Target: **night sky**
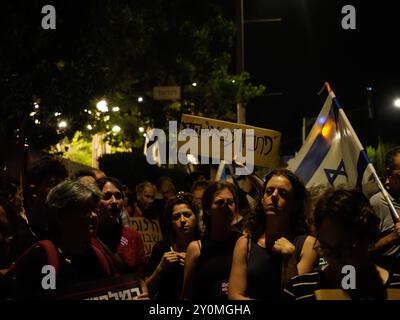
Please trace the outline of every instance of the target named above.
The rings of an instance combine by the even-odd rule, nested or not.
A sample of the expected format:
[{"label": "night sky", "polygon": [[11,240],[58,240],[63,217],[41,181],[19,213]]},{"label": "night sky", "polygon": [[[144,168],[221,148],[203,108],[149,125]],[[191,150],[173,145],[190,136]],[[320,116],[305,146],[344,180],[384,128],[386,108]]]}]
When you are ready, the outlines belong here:
[{"label": "night sky", "polygon": [[[267,88],[264,96],[254,99],[247,107],[247,124],[282,131],[282,155],[292,154],[300,148],[302,133],[302,117],[315,117],[319,112],[326,97],[326,91],[320,96],[316,95],[326,80],[330,83],[361,141],[365,145],[376,144],[378,136],[395,143],[400,144],[398,125],[400,121],[400,109],[393,108],[393,101],[396,96],[400,96],[400,72],[399,55],[397,51],[400,27],[399,11],[395,7],[396,1],[287,0],[244,0],[244,20],[281,18],[283,22],[257,23],[245,23],[245,70],[249,72],[254,84],[264,84]],[[341,24],[344,15],[340,12],[344,5],[353,5],[356,10],[356,30],[343,30]],[[229,17],[235,19],[235,0],[215,0],[222,5]],[[40,18],[40,13],[25,12],[22,5],[21,10],[21,29],[25,21]],[[367,87],[373,88],[370,93],[374,111],[374,118],[369,120],[367,109]],[[70,41],[79,31],[72,25],[65,34],[66,41]],[[235,52],[233,48],[231,72],[235,72]],[[7,17],[3,17],[3,26],[8,24]],[[57,31],[57,36],[63,33],[62,29]],[[79,16],[79,5],[75,13]],[[56,49],[48,48],[50,53]],[[58,15],[63,20],[63,14]]]},{"label": "night sky", "polygon": [[[394,1],[282,0],[254,0],[244,2],[244,20],[282,18],[282,22],[254,23],[245,23],[245,70],[251,73],[252,81],[262,83],[267,87],[266,94],[252,102],[247,109],[247,120],[249,124],[281,131],[283,135],[282,146],[282,154],[289,154],[301,147],[302,117],[315,117],[319,112],[326,97],[326,91],[320,96],[316,95],[326,80],[330,83],[361,141],[365,146],[377,143],[377,137],[400,144],[400,131],[397,127],[400,123],[400,110],[393,107],[393,99],[400,94],[398,40],[400,22]],[[342,7],[349,4],[356,8],[356,30],[344,30],[340,24],[345,15],[341,13]],[[372,87],[371,95],[374,111],[374,119],[368,119],[367,102],[367,87]],[[233,13],[234,7],[226,1],[225,5]]]}]

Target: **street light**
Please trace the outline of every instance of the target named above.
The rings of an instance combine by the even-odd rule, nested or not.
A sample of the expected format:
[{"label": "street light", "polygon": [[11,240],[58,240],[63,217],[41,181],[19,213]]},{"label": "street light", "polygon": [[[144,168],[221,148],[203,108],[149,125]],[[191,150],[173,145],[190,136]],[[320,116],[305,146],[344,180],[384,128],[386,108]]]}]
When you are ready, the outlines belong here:
[{"label": "street light", "polygon": [[104,100],[100,100],[96,105],[97,109],[101,112],[108,112],[107,102]]},{"label": "street light", "polygon": [[63,120],[59,122],[58,127],[61,129],[63,129],[67,127],[67,122]]},{"label": "street light", "polygon": [[393,105],[394,103],[394,107],[399,108],[400,108],[400,98],[397,98],[395,99]]},{"label": "street light", "polygon": [[112,132],[117,133],[121,131],[121,128],[117,125],[115,125],[114,127],[113,125]]}]

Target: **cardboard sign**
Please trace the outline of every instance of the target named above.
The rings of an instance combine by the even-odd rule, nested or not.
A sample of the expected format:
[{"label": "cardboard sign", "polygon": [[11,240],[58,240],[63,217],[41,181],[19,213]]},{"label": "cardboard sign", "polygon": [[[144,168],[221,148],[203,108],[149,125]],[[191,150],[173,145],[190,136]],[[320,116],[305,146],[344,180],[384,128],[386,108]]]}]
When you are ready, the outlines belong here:
[{"label": "cardboard sign", "polygon": [[[267,167],[275,167],[278,165],[279,155],[279,146],[281,137],[281,133],[277,131],[266,129],[235,123],[213,119],[183,114],[181,120],[180,131],[187,128],[192,129],[197,133],[200,142],[201,130],[206,128],[217,133],[227,128],[232,134],[230,137],[225,134],[220,134],[220,150],[221,160],[226,160],[223,156],[223,149],[229,144],[234,144],[234,129],[242,129],[242,146],[245,142],[244,136],[246,132],[246,129],[254,129],[254,146],[252,146],[252,150],[254,150],[254,163],[256,166]],[[213,156],[211,150],[212,140],[210,137],[210,150],[203,150],[199,145],[199,156],[209,156],[211,159]],[[184,142],[178,142],[178,147],[186,143]],[[236,155],[232,155],[231,159],[235,156]]]},{"label": "cardboard sign", "polygon": [[162,234],[160,226],[158,219],[154,219],[150,220],[143,217],[133,217],[129,219],[131,219],[132,227],[141,233],[144,243],[145,254],[149,257],[154,245],[158,242],[162,240]]},{"label": "cardboard sign", "polygon": [[156,100],[180,100],[181,98],[181,88],[178,86],[160,86],[156,87],[153,87],[153,99]]},{"label": "cardboard sign", "polygon": [[140,292],[140,283],[136,275],[132,274],[127,274],[122,276],[89,282],[77,285],[60,291],[56,291],[54,295],[51,295],[51,299],[60,300],[136,300]]}]

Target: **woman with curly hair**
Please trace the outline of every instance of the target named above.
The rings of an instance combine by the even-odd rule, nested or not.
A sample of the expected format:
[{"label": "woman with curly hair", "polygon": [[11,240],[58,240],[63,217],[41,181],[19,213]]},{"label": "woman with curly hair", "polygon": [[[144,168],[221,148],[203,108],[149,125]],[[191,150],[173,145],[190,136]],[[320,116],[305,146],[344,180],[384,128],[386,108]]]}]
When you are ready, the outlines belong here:
[{"label": "woman with curly hair", "polygon": [[238,240],[235,247],[229,282],[229,298],[234,300],[249,299],[279,299],[283,289],[292,276],[308,272],[312,269],[317,260],[317,252],[313,249],[315,238],[307,234],[305,219],[305,211],[307,199],[307,193],[304,185],[295,174],[285,169],[274,169],[266,176],[262,197],[253,213],[248,216],[247,233]]},{"label": "woman with curly hair", "polygon": [[[321,255],[326,258],[328,265],[319,270],[295,277],[290,282],[285,292],[288,298],[298,300],[312,300],[316,299],[315,291],[323,289],[344,289],[338,291],[342,293],[343,298],[361,300],[385,299],[387,293],[386,288],[400,288],[400,276],[375,265],[369,254],[369,249],[378,236],[379,219],[375,214],[367,199],[359,190],[333,189],[324,193],[317,203],[315,209],[315,225],[317,233],[317,248]],[[354,271],[353,282],[347,276],[352,270]]]}]

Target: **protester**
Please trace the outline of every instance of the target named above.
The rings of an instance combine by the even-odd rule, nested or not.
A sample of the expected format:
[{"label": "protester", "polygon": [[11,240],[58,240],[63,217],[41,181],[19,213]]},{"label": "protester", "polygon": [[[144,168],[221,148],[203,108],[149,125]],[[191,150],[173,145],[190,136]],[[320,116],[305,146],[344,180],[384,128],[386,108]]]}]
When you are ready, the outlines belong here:
[{"label": "protester", "polygon": [[51,190],[47,197],[44,214],[46,220],[48,240],[39,242],[34,245],[20,257],[14,265],[10,268],[5,277],[7,298],[16,299],[36,299],[53,297],[55,290],[45,290],[42,284],[43,277],[42,268],[47,265],[52,265],[56,273],[56,288],[58,293],[64,289],[77,284],[89,281],[106,278],[112,276],[111,269],[102,253],[90,244],[90,237],[94,227],[97,207],[101,194],[97,187],[83,184],[79,182],[64,181]]},{"label": "protester", "polygon": [[122,225],[122,214],[124,199],[123,188],[121,184],[117,179],[110,177],[102,177],[95,182],[103,194],[99,207],[100,208],[99,215],[97,233],[98,238],[110,253],[116,266],[121,273],[136,273],[143,277],[146,264],[146,259],[143,240],[140,233],[134,229]]},{"label": "protester", "polygon": [[24,203],[27,217],[29,222],[29,226],[35,239],[39,240],[47,238],[47,228],[44,215],[46,198],[51,189],[58,184],[68,178],[68,173],[64,165],[57,159],[49,157],[46,157],[34,163],[32,168],[28,171],[24,188]]},{"label": "protester", "polygon": [[249,216],[248,233],[240,238],[235,247],[231,272],[229,282],[229,299],[279,299],[285,285],[292,276],[309,272],[317,261],[317,254],[313,247],[316,239],[307,235],[305,221],[306,190],[303,184],[296,175],[285,169],[276,169],[267,174],[264,186],[264,195],[260,201],[254,213]]},{"label": "protester", "polygon": [[194,204],[192,196],[187,193],[180,192],[175,197],[170,199],[167,204],[165,216],[168,222],[167,227],[169,232],[167,238],[157,243],[153,248],[149,262],[146,282],[152,297],[161,300],[176,300],[180,298],[182,289],[186,251],[189,243],[199,238],[199,232],[197,226],[197,219],[198,209]]},{"label": "protester", "polygon": [[[370,202],[376,213],[380,219],[379,232],[380,230],[380,238],[375,244],[372,250],[376,261],[380,265],[400,273],[400,220],[395,223],[387,202],[382,193],[379,192],[370,198]],[[400,147],[395,147],[386,154],[385,161],[385,176],[386,180],[385,187],[387,190],[390,198],[398,214],[400,215]]]},{"label": "protester", "polygon": [[137,185],[136,190],[136,195],[137,201],[135,204],[135,208],[133,216],[136,217],[144,217],[149,219],[153,219],[158,218],[160,213],[155,209],[153,205],[156,192],[156,189],[154,185],[147,181],[145,181]]},{"label": "protester", "polygon": [[[378,234],[379,219],[363,194],[357,190],[333,189],[327,191],[320,199],[316,205],[315,212],[315,224],[318,242],[316,246],[321,255],[327,258],[328,265],[321,269],[292,278],[285,292],[287,298],[298,300],[315,300],[315,290],[326,289],[343,289],[351,299],[372,300],[386,298],[386,288],[400,288],[400,275],[375,265],[369,255],[369,247],[375,240]],[[345,271],[349,266],[352,275]],[[343,281],[348,274],[350,280]],[[346,282],[346,287],[342,284]]]},{"label": "protester", "polygon": [[203,218],[206,228],[206,236],[200,241],[194,241],[189,244],[186,256],[184,272],[184,283],[182,297],[186,299],[226,300],[228,292],[227,287],[232,258],[233,251],[236,241],[242,232],[233,227],[242,219],[238,211],[238,204],[235,186],[228,182],[218,181],[210,184],[204,193],[202,201],[203,213]]},{"label": "protester", "polygon": [[161,194],[165,205],[168,201],[168,200],[175,196],[176,190],[175,186],[171,178],[169,177],[161,177],[159,180],[159,191]]},{"label": "protester", "polygon": [[191,188],[191,192],[193,196],[193,201],[197,208],[199,213],[197,217],[197,221],[199,228],[201,234],[204,235],[205,231],[205,226],[203,222],[202,216],[203,216],[202,204],[202,200],[204,193],[204,192],[210,183],[209,181],[205,180],[199,180],[194,182]]}]

